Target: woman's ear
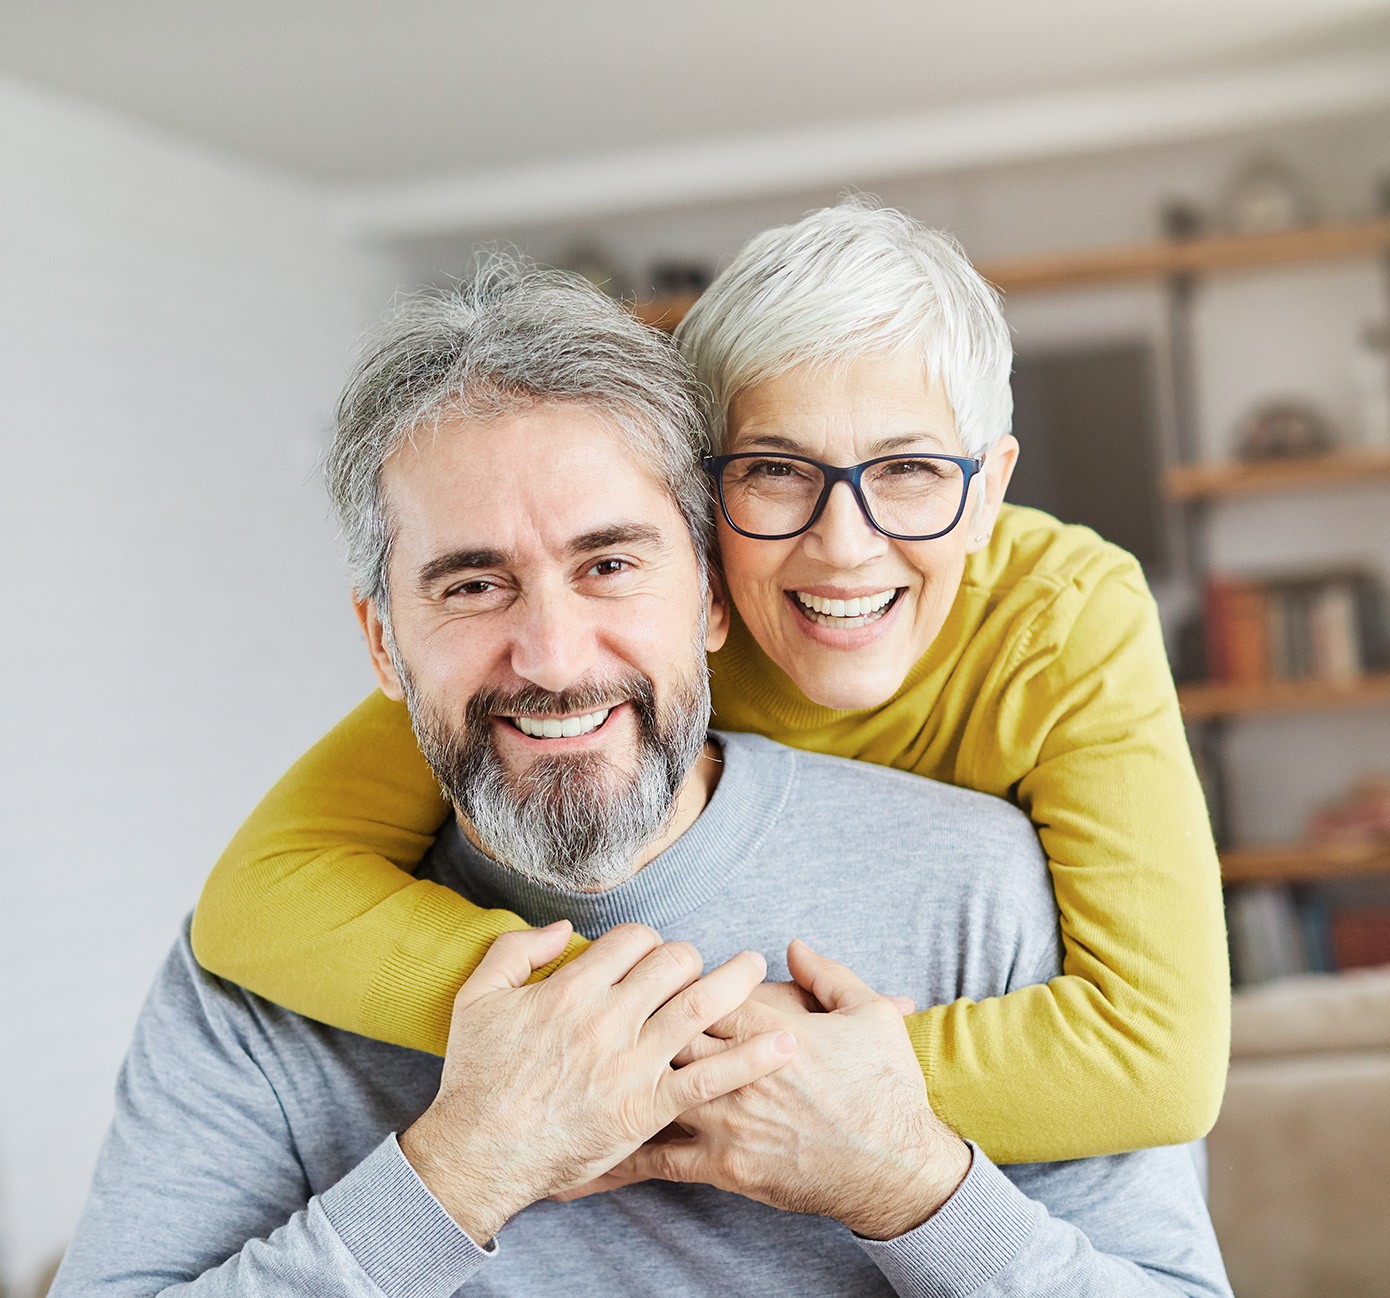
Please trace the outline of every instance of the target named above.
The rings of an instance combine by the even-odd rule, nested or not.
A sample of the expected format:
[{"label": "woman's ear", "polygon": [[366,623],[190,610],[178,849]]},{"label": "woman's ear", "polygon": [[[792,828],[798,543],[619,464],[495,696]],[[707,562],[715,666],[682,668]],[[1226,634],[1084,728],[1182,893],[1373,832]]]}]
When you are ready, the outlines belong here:
[{"label": "woman's ear", "polygon": [[708,617],[706,639],[706,652],[716,652],[723,644],[727,636],[730,620],[730,606],[723,577],[716,564],[711,561],[708,573]]},{"label": "woman's ear", "polygon": [[1007,434],[987,452],[967,538],[966,553],[975,553],[988,543],[1017,461],[1019,445],[1015,437]]},{"label": "woman's ear", "polygon": [[405,692],[385,643],[385,629],[373,601],[354,597],[354,609],[365,635],[374,671],[380,687],[387,697],[397,701],[404,700]]}]

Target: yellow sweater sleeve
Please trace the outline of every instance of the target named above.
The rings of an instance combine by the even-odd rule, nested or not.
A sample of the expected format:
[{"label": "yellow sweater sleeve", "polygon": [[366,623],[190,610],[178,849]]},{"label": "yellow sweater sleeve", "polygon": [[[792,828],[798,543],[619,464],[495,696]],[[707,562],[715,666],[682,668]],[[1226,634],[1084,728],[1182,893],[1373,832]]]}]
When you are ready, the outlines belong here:
[{"label": "yellow sweater sleeve", "polygon": [[[962,782],[1013,797],[1032,818],[1047,856],[1061,917],[1063,976],[978,1003],[961,1000],[915,1016],[908,1025],[938,1113],[980,1143],[995,1161],[1007,1163],[1077,1158],[1197,1139],[1211,1128],[1222,1100],[1229,1043],[1229,979],[1219,869],[1204,802],[1186,741],[1153,603],[1136,570],[1129,578],[1112,578],[1083,602],[1073,588],[1018,641],[995,682],[990,705],[973,715],[958,760]],[[990,784],[1011,769],[1017,781],[1007,790]],[[1063,628],[1064,643],[1048,642],[1048,628]]]},{"label": "yellow sweater sleeve", "polygon": [[[454,995],[498,934],[527,925],[511,912],[478,908],[448,888],[411,876],[450,811],[414,739],[406,707],[376,692],[346,717],[287,772],[245,822],[215,866],[195,910],[192,938],[195,955],[207,970],[314,1019],[370,1037],[443,1055]],[[577,935],[560,961],[536,974],[541,978],[588,943]]]}]

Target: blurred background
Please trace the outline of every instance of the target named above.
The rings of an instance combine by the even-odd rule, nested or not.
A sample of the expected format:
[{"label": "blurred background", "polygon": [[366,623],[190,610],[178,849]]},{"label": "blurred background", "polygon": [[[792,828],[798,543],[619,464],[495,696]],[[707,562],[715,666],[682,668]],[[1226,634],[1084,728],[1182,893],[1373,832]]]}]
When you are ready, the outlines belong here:
[{"label": "blurred background", "polygon": [[315,466],[353,341],[399,290],[461,274],[478,242],[501,241],[586,274],[668,327],[748,236],[859,188],[953,233],[1004,294],[1017,350],[1018,499],[1091,525],[1141,556],[1157,594],[1221,842],[1240,1000],[1229,1102],[1212,1143],[1212,1203],[1239,1294],[1390,1294],[1390,990],[1376,967],[1390,961],[1390,4],[1379,0],[982,0],[966,5],[900,0],[529,3],[125,0],[5,0],[0,10],[0,535],[16,581],[0,657],[8,690],[0,772],[0,1290],[30,1295],[74,1224],[110,1110],[113,1081],[145,989],[211,864],[247,810],[296,755],[372,686]]}]

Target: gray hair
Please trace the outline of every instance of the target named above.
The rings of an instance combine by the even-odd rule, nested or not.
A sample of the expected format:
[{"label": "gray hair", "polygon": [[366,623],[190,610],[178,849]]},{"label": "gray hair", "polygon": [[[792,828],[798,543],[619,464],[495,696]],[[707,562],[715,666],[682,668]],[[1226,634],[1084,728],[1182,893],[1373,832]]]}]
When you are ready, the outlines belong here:
[{"label": "gray hair", "polygon": [[389,629],[388,564],[395,530],[382,487],[382,469],[393,452],[451,417],[487,423],[544,404],[574,403],[601,414],[630,442],[635,459],[664,483],[686,522],[702,572],[706,571],[712,539],[712,507],[699,457],[706,445],[707,397],[668,338],[645,325],[578,276],[538,267],[519,257],[494,253],[481,256],[473,276],[449,290],[421,292],[404,299],[365,343],[341,399],[325,464],[328,489],[338,515],[356,596],[372,601]]},{"label": "gray hair", "polygon": [[694,305],[675,333],[681,349],[713,396],[712,436],[716,447],[725,446],[729,405],[748,386],[777,377],[801,363],[842,364],[865,356],[888,355],[911,349],[921,356],[926,374],[940,380],[954,411],[960,440],[969,455],[981,454],[1010,431],[1012,347],[996,291],[975,271],[956,241],[897,210],[880,208],[861,196],[811,213],[795,224],[769,230],[751,240]]}]

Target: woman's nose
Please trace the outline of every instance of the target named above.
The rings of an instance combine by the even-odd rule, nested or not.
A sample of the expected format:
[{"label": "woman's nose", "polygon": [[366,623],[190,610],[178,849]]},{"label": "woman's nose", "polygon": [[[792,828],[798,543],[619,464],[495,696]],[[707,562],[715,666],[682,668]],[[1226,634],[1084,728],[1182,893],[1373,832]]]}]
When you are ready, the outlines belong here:
[{"label": "woman's nose", "polygon": [[806,534],[805,549],[808,555],[836,568],[846,569],[855,568],[885,552],[888,539],[870,524],[849,482],[838,482],[832,488],[821,515]]}]

